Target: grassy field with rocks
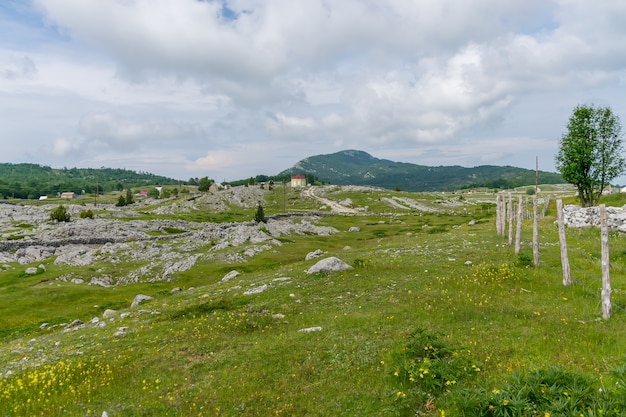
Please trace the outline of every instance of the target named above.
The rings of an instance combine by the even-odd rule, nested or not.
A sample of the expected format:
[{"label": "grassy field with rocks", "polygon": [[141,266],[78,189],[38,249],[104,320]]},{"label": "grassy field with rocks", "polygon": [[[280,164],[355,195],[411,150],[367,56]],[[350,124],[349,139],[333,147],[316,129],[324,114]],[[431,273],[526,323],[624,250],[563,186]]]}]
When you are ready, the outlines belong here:
[{"label": "grassy field with rocks", "polygon": [[[171,280],[106,286],[70,283],[56,278],[77,272],[75,267],[46,260],[36,274],[25,274],[25,268],[41,266],[10,263],[0,271],[0,416],[551,416],[626,416],[626,239],[615,231],[610,234],[613,318],[601,320],[601,237],[597,228],[567,229],[573,285],[563,286],[553,197],[540,226],[540,266],[532,267],[532,220],[523,221],[522,252],[516,255],[507,240],[496,234],[494,193],[411,193],[353,187],[325,187],[315,193],[356,210],[357,214],[334,214],[320,201],[282,188],[262,194],[265,215],[319,213],[310,222],[337,230],[331,234],[296,233],[275,238],[281,243],[242,257],[217,255],[245,253],[255,242],[213,250],[214,256],[202,257],[219,242],[208,242],[189,253],[199,255],[192,268],[172,274]],[[157,207],[185,206],[179,199],[128,209],[128,219],[160,219],[199,222],[250,222],[256,207],[225,203],[219,211],[206,208],[155,211]],[[102,272],[124,275],[141,266],[130,261],[111,264],[99,260],[79,271],[85,277]],[[320,259],[335,256],[353,268],[342,272],[307,274],[307,270]],[[153,298],[131,308],[131,304],[138,293]],[[324,255],[306,261],[306,255],[319,249]],[[623,205],[621,198],[610,197],[606,204]],[[574,203],[571,190],[562,193],[568,203]],[[269,226],[261,222],[254,227],[267,234]],[[240,274],[228,280],[222,279],[233,269]],[[112,211],[100,211],[95,217],[108,218]]]}]

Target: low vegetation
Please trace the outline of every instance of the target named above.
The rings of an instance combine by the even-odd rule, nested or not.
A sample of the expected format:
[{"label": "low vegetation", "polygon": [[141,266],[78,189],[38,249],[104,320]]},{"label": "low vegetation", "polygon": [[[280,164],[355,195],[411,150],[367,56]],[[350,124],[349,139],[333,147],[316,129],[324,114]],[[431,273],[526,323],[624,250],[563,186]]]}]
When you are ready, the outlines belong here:
[{"label": "low vegetation", "polygon": [[[27,265],[0,265],[0,415],[14,416],[31,415],[122,416],[355,416],[599,416],[626,416],[626,242],[616,231],[610,234],[614,316],[601,321],[600,232],[594,229],[567,230],[574,284],[563,287],[554,209],[540,221],[540,267],[530,267],[531,220],[524,220],[522,253],[518,255],[494,230],[494,194],[432,194],[331,188],[323,195],[336,201],[350,200],[355,208],[369,207],[358,215],[326,215],[317,224],[336,228],[340,232],[327,236],[294,235],[281,237],[282,244],[240,263],[198,261],[192,269],[175,274],[170,282],[141,283],[107,288],[54,280],[68,272],[87,277],[95,270],[121,271],[129,265],[98,264],[82,269],[47,262],[34,276],[23,273]],[[315,210],[324,212],[318,203],[277,188],[263,203],[267,214]],[[339,273],[310,275],[305,272],[316,260],[305,261],[305,256],[318,248],[345,261],[355,269]],[[197,217],[197,221],[252,221],[258,214],[258,210],[230,207],[230,214],[211,212],[168,214],[169,218]],[[393,208],[385,198],[402,203],[393,197],[411,199],[434,211]],[[134,296],[141,293],[155,298],[131,310]],[[242,274],[224,283],[221,278],[234,269]],[[106,309],[119,310],[111,318],[102,317]],[[88,325],[67,328],[77,318]],[[622,199],[611,197],[613,205],[623,205]],[[175,234],[183,231],[171,228],[162,233]]]}]

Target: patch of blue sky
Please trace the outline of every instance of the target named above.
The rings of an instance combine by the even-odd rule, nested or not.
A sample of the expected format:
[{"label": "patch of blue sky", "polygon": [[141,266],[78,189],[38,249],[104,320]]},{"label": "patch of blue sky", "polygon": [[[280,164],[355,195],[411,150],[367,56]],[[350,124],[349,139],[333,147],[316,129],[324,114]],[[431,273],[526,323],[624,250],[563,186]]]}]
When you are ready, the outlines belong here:
[{"label": "patch of blue sky", "polygon": [[0,3],[0,26],[2,29],[2,35],[0,38],[0,45],[8,48],[25,49],[35,48],[43,44],[48,44],[55,41],[63,41],[68,39],[68,35],[60,31],[57,27],[46,22],[44,17],[41,12],[34,7],[31,2],[20,0],[2,0]]}]

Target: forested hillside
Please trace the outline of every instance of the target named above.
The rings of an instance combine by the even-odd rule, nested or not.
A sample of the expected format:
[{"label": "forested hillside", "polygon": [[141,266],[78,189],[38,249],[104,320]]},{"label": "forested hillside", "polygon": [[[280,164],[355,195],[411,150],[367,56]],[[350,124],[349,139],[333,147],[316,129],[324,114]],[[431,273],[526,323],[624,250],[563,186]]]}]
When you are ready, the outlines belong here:
[{"label": "forested hillside", "polygon": [[178,180],[147,173],[141,173],[124,169],[102,168],[98,169],[88,168],[68,168],[56,169],[46,166],[24,163],[17,164],[5,163],[0,163],[0,198],[12,197],[26,199],[32,199],[41,196],[55,196],[59,193],[65,192],[86,193],[94,193],[97,188],[100,193],[150,185],[159,185],[178,184]]},{"label": "forested hillside", "polygon": [[[469,188],[487,187],[492,188],[510,188],[534,184],[536,180],[535,171],[511,166],[497,166],[487,165],[469,168],[458,166],[428,166],[405,163],[376,158],[365,152],[356,150],[346,150],[337,153],[307,157],[280,174],[312,174],[323,182],[339,185],[371,185],[390,189],[399,188],[405,191],[448,191]],[[560,175],[555,173],[539,171],[539,183],[546,184],[563,183],[564,181]]]}]

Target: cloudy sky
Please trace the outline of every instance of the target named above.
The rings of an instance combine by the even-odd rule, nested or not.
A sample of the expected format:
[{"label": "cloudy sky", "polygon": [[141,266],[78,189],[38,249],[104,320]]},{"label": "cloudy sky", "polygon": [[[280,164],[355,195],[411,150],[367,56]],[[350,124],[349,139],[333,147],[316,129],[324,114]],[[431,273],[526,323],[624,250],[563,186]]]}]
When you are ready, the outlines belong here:
[{"label": "cloudy sky", "polygon": [[0,9],[0,162],[30,162],[56,167],[115,167],[144,171],[180,179],[208,176],[219,181],[275,174],[306,157],[349,149],[364,150],[376,157],[425,165],[510,165],[534,169],[536,155],[541,169],[554,172],[554,154],[573,108],[580,103],[609,106],[626,122],[626,2],[620,0],[57,0],[1,0]]}]

